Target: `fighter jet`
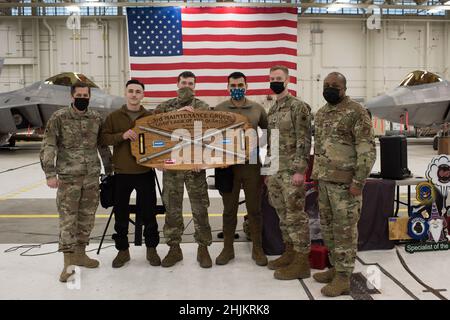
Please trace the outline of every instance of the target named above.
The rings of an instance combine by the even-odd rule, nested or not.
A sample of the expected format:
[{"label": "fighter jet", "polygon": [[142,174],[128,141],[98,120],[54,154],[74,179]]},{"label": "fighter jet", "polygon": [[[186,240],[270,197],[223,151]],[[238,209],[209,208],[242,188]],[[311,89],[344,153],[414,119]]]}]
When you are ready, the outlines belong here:
[{"label": "fighter jet", "polygon": [[398,87],[382,95],[369,100],[366,105],[372,114],[379,118],[393,122],[400,123],[407,123],[416,127],[427,127],[436,126],[450,121],[450,83],[437,74],[430,72],[417,70],[408,74]]},{"label": "fighter jet", "polygon": [[30,132],[32,129],[45,127],[46,123],[50,117],[56,110],[69,105],[71,100],[70,93],[70,86],[79,81],[86,83],[91,89],[91,97],[89,107],[98,111],[104,116],[113,110],[120,108],[125,102],[125,98],[107,94],[98,88],[98,86],[81,73],[67,72],[52,77],[46,80],[37,82],[31,85],[21,89],[5,93],[0,93],[0,145],[8,144],[13,145],[17,136],[24,131]]}]

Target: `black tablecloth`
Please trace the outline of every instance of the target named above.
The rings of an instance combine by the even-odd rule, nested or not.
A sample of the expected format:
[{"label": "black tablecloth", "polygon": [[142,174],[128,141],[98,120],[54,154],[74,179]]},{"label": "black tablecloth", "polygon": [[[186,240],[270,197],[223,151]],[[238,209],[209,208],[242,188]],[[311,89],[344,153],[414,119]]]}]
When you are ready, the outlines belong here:
[{"label": "black tablecloth", "polygon": [[361,214],[358,226],[358,251],[370,250],[391,249],[394,247],[394,241],[389,240],[388,218],[393,216],[394,209],[395,187],[395,181],[382,179],[369,179],[366,183],[363,192],[363,200]]},{"label": "black tablecloth", "polygon": [[[376,179],[369,179],[366,184],[363,191],[363,200],[361,214],[358,226],[358,251],[371,250],[381,250],[392,249],[394,246],[394,241],[389,241],[388,222],[388,218],[394,215],[395,182],[392,180]],[[262,236],[264,252],[269,255],[282,254],[284,247],[281,237],[281,232],[279,228],[279,219],[274,208],[271,207],[268,201],[266,188],[263,188],[262,199],[263,237]],[[305,203],[310,217],[312,216],[311,211],[318,210],[318,206],[310,203]],[[312,199],[317,202],[317,195]]]}]

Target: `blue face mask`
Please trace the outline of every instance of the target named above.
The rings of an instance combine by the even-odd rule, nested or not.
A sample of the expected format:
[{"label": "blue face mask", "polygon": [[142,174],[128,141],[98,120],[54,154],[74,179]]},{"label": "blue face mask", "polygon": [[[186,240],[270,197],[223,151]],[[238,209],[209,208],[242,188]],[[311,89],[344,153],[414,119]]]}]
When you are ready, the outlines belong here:
[{"label": "blue face mask", "polygon": [[230,91],[231,98],[235,100],[240,100],[244,98],[245,94],[245,88],[232,88]]}]

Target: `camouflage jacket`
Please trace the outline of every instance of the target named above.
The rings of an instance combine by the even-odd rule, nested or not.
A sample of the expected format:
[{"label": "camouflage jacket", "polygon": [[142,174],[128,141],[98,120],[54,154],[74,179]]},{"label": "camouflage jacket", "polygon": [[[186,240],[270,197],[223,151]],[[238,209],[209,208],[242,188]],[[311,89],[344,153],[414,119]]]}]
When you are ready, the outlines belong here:
[{"label": "camouflage jacket", "polygon": [[316,180],[321,180],[342,183],[352,183],[357,187],[362,189],[366,179],[370,173],[376,159],[376,153],[373,128],[372,124],[368,111],[359,104],[348,97],[345,97],[342,102],[335,106],[327,104],[318,111],[315,117],[315,138],[314,143],[315,155],[313,172],[312,177]]},{"label": "camouflage jacket", "polygon": [[[268,113],[268,125],[269,133],[267,157],[273,166],[274,161],[279,161],[279,171],[287,171],[291,173],[299,173],[304,174],[308,164],[311,146],[311,118],[312,120],[311,110],[308,104],[288,94],[287,96],[276,102],[270,109]],[[273,129],[279,129],[279,134],[278,159],[271,151],[272,147],[278,147],[271,145],[271,136],[274,134]],[[268,164],[267,159],[264,163]]]},{"label": "camouflage jacket", "polygon": [[99,151],[105,168],[105,173],[112,173],[112,168],[111,153],[108,147],[99,145],[99,140],[101,129],[102,119],[99,113],[93,110],[88,109],[85,114],[80,114],[73,110],[72,106],[55,111],[47,123],[42,146],[40,152],[40,162],[47,179],[59,175],[75,176],[86,175],[99,175],[101,167],[98,155]]},{"label": "camouflage jacket", "polygon": [[201,100],[196,98],[194,98],[192,102],[188,103],[182,104],[179,103],[178,98],[173,98],[159,104],[155,109],[155,113],[163,113],[168,112],[175,111],[185,106],[191,105],[194,109],[203,110],[210,110],[210,108],[208,104]]}]

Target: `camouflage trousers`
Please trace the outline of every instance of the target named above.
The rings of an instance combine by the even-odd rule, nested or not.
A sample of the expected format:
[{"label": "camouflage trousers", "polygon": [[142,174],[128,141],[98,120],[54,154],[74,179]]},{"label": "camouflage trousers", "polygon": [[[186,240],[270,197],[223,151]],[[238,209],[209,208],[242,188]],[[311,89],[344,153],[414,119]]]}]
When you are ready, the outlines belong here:
[{"label": "camouflage trousers", "polygon": [[180,243],[184,228],[182,209],[184,190],[185,183],[190,201],[195,230],[194,237],[197,243],[208,246],[212,243],[212,239],[211,228],[209,223],[208,214],[209,200],[205,169],[198,173],[191,171],[172,171],[168,170],[163,173],[163,200],[166,210],[163,232],[169,246],[178,244]]},{"label": "camouflage trousers", "polygon": [[59,184],[56,201],[59,214],[59,226],[60,230],[59,241],[59,251],[66,252],[74,252],[74,245],[88,245],[91,232],[94,226],[95,215],[99,202],[99,181],[97,176],[59,176]]},{"label": "camouflage trousers", "polygon": [[350,275],[353,273],[357,249],[357,240],[358,238],[357,225],[359,219],[362,200],[362,196],[352,196],[349,192],[350,184],[344,184],[319,181],[319,204],[321,228],[325,244],[328,248],[330,253],[330,261],[337,271]]},{"label": "camouflage trousers", "polygon": [[278,173],[269,177],[267,183],[269,194],[269,200],[272,206],[275,208],[280,220],[280,227],[284,243],[291,243],[295,251],[304,254],[309,254],[310,248],[310,235],[308,217],[304,209],[305,205],[305,192],[304,185],[298,186],[293,186],[291,181],[292,179],[292,174],[286,171],[279,171]]}]

